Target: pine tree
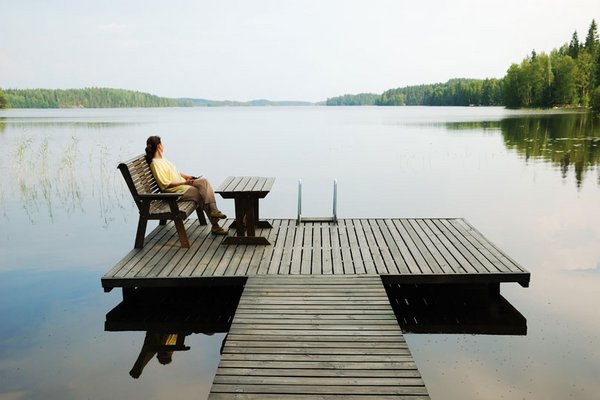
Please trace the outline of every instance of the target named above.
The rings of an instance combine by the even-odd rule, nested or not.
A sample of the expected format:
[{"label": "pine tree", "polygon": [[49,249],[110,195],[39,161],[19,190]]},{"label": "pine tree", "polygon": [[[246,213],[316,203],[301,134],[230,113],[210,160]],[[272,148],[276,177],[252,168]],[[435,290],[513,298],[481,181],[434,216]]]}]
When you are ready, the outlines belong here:
[{"label": "pine tree", "polygon": [[589,28],[585,43],[585,49],[589,51],[594,56],[598,48],[599,43],[599,39],[596,22],[593,19]]},{"label": "pine tree", "polygon": [[577,58],[581,46],[578,37],[577,32],[576,30],[573,34],[571,41],[569,45],[569,54],[573,59]]},{"label": "pine tree", "polygon": [[585,49],[588,51],[592,58],[593,65],[592,69],[593,69],[590,79],[590,86],[592,89],[599,85],[600,85],[600,39],[598,33],[597,26],[595,20],[592,20],[586,38],[585,45]]}]

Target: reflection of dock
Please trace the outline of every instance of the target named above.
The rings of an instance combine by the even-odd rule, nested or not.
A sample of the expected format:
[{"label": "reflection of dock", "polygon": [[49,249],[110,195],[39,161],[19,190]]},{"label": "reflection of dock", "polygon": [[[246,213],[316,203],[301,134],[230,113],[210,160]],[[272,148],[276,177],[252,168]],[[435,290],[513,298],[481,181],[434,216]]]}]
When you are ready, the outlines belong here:
[{"label": "reflection of dock", "polygon": [[[337,223],[322,222],[298,223],[294,220],[269,220],[272,229],[257,229],[256,234],[267,238],[272,245],[222,245],[223,238],[210,234],[209,228],[194,221],[186,222],[191,248],[181,248],[173,223],[157,227],[146,239],[145,248],[132,250],[102,278],[103,289],[123,288],[126,305],[107,314],[107,330],[127,329],[127,303],[145,291],[161,288],[203,287],[209,290],[224,286],[245,286],[234,317],[212,327],[217,331],[230,329],[209,399],[259,399],[400,398],[425,399],[430,397],[399,328],[414,332],[473,332],[522,334],[526,332],[526,320],[499,296],[500,282],[516,282],[525,287],[529,286],[530,274],[498,249],[463,219],[341,219]],[[398,307],[398,302],[411,303],[415,299],[432,299],[429,293],[421,289],[428,286],[474,289],[494,299],[488,306],[502,308],[501,318],[493,318],[480,325],[478,316],[464,309],[442,307],[443,314],[462,321],[460,326],[453,326],[428,307]],[[133,314],[145,321],[144,329],[151,329],[154,322],[138,309]],[[401,324],[403,317],[419,323]],[[458,292],[450,290],[449,300]],[[396,302],[393,310],[389,301]],[[447,299],[437,298],[439,304]]]},{"label": "reflection of dock", "polygon": [[418,333],[448,333],[502,335],[527,335],[527,322],[525,317],[501,295],[495,290],[490,290],[487,285],[467,285],[447,284],[424,285],[386,284],[386,289],[390,301],[403,332]]},{"label": "reflection of dock", "polygon": [[144,331],[205,333],[228,332],[242,291],[242,287],[218,288],[205,288],[144,288],[137,290],[134,294],[118,305],[106,315],[105,330],[110,331]]},{"label": "reflection of dock", "polygon": [[185,222],[191,245],[190,249],[180,248],[176,231],[171,223],[156,228],[149,236],[143,249],[134,249],[101,279],[106,291],[116,287],[181,286],[231,281],[241,283],[240,278],[255,275],[382,275],[387,282],[404,283],[478,283],[497,284],[501,282],[517,282],[528,287],[530,274],[500,251],[463,219],[342,219],[337,224],[323,223],[303,223],[298,225],[295,220],[269,220],[273,229],[257,229],[257,234],[267,237],[272,246],[221,245],[222,238],[210,234],[208,227],[199,225],[196,221]]}]

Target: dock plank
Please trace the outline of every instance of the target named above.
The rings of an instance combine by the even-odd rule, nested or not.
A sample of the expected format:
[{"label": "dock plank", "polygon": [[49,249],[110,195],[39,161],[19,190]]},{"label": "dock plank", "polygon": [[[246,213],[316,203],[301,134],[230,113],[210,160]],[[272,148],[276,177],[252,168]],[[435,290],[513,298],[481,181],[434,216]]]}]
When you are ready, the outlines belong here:
[{"label": "dock plank", "polygon": [[[376,276],[322,276],[317,280],[314,275],[292,276],[253,276],[248,278],[226,341],[209,397],[213,399],[235,399],[242,395],[249,399],[282,398],[359,398],[363,396],[382,398],[429,398],[425,384],[421,377],[395,318],[380,278]],[[326,306],[320,311],[315,311],[315,305],[322,306]],[[264,308],[265,303],[271,306],[271,312]],[[373,308],[373,301],[380,303]]]},{"label": "dock plank", "polygon": [[[269,219],[272,229],[258,228],[257,233],[267,238],[272,245],[222,245],[222,237],[210,234],[210,227],[199,225],[195,219],[184,222],[192,245],[187,249],[179,247],[177,232],[172,222],[154,229],[146,239],[144,248],[132,250],[102,277],[102,284],[106,291],[116,287],[172,286],[184,283],[184,279],[245,277],[260,275],[345,276],[368,275],[380,275],[392,278],[390,282],[425,283],[486,283],[517,282],[525,286],[529,285],[530,274],[462,218],[421,218],[415,219],[341,219],[336,222],[299,223],[290,219]],[[239,180],[228,185],[247,185],[252,182]],[[226,220],[226,226],[233,220]],[[255,185],[265,184],[257,181]]]}]

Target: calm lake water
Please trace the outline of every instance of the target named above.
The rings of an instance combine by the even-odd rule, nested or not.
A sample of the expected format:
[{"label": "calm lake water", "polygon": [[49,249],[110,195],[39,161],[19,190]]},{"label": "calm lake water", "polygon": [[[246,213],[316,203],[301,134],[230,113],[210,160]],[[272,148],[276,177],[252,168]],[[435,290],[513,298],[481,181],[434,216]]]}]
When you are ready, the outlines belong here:
[{"label": "calm lake water", "polygon": [[[185,172],[207,176],[216,186],[228,175],[276,176],[274,189],[261,205],[261,213],[268,218],[295,218],[298,178],[303,180],[304,214],[315,216],[331,215],[332,180],[338,179],[338,216],[343,217],[463,217],[533,274],[530,289],[503,283],[501,294],[527,318],[527,335],[406,334],[407,341],[433,399],[598,399],[600,383],[600,122],[583,113],[510,111],[499,108],[355,107],[262,108],[121,109],[83,110],[10,110],[0,111],[0,399],[120,399],[205,398],[210,388],[224,334],[191,334],[185,341],[192,350],[177,353],[171,365],[163,366],[153,359],[137,381],[128,376],[144,341],[144,332],[104,332],[105,314],[121,301],[120,292],[103,293],[99,278],[133,247],[138,212],[115,165],[142,152],[148,135],[159,134],[163,139],[166,156]],[[233,215],[233,202],[220,200],[223,212]]]}]

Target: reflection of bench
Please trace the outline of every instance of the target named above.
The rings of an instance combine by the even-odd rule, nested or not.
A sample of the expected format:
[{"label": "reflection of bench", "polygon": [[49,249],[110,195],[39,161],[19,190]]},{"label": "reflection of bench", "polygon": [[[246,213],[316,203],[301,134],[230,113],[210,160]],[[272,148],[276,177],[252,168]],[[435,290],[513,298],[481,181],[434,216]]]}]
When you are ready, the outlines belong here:
[{"label": "reflection of bench", "polygon": [[143,154],[126,162],[120,163],[118,166],[124,178],[138,208],[140,214],[135,242],[135,248],[143,248],[145,233],[148,220],[159,220],[161,225],[166,224],[167,220],[173,220],[177,230],[182,247],[190,247],[183,221],[195,210],[201,225],[207,225],[202,209],[197,207],[195,201],[178,201],[182,193],[162,193]]},{"label": "reflection of bench", "polygon": [[266,238],[255,235],[255,228],[271,228],[271,225],[266,221],[259,221],[259,199],[266,197],[273,185],[275,178],[259,177],[234,177],[230,176],[223,182],[215,192],[220,194],[225,199],[231,198],[234,199],[235,209],[235,221],[232,227],[236,228],[236,236],[224,238],[223,244],[251,244],[268,245],[270,244]]}]

